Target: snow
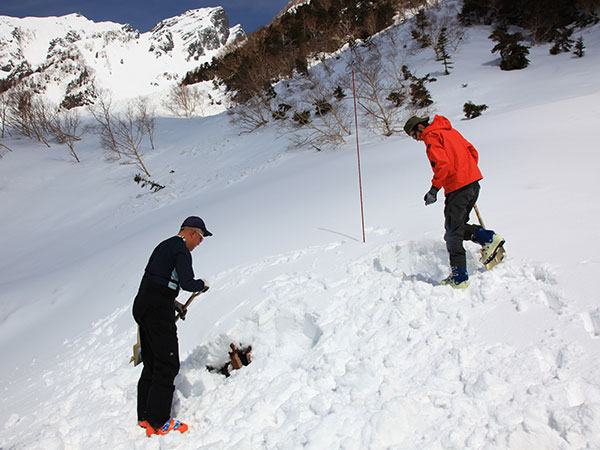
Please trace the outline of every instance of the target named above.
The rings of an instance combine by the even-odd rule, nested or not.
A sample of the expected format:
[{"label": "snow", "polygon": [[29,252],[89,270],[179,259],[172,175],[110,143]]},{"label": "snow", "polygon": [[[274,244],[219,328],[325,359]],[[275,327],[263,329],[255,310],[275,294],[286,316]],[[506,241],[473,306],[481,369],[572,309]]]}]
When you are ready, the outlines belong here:
[{"label": "snow", "polygon": [[[58,104],[62,101],[68,83],[73,81],[73,75],[86,66],[97,90],[110,90],[111,98],[121,103],[144,96],[153,96],[155,105],[159,107],[169,91],[189,71],[195,69],[223,51],[222,34],[229,32],[226,46],[245,34],[238,24],[228,30],[222,28],[216,17],[225,11],[220,7],[196,9],[163,21],[156,25],[154,29],[145,33],[136,32],[127,25],[110,22],[94,22],[79,14],[71,14],[59,17],[36,17],[16,18],[0,15],[0,40],[4,41],[0,48],[0,58],[9,72],[14,64],[28,63],[34,72],[43,68],[45,77],[37,81],[48,89],[42,92],[46,99]],[[60,61],[53,61],[49,49],[56,40],[62,40],[61,49],[77,56],[73,63],[79,66],[66,71]],[[189,51],[192,44],[201,44],[205,48],[202,55],[190,56]],[[209,46],[199,38],[206,32],[218,41]],[[210,85],[204,90],[221,101],[222,93]],[[225,108],[206,105],[207,113],[215,111],[222,112]],[[68,45],[63,42],[69,33],[77,37]],[[169,38],[172,42],[172,48],[164,50],[165,41]],[[52,68],[44,67],[50,62],[54,62]]]},{"label": "snow", "polygon": [[[91,135],[76,147],[83,162],[77,165],[60,145],[47,149],[26,140],[8,139],[0,164],[0,334],[2,405],[0,412],[0,447],[9,449],[152,448],[201,449],[390,449],[565,449],[600,448],[600,302],[595,283],[600,265],[600,243],[595,237],[600,211],[595,173],[598,161],[600,25],[583,30],[586,56],[548,55],[548,45],[531,48],[531,66],[522,71],[500,72],[487,27],[470,27],[454,57],[454,68],[447,77],[428,51],[409,56],[420,74],[431,72],[439,81],[428,85],[436,102],[433,111],[445,115],[478,150],[484,179],[478,204],[486,224],[507,238],[505,262],[488,272],[478,261],[478,246],[466,242],[471,285],[463,292],[438,284],[449,272],[443,239],[443,199],[426,208],[422,200],[432,177],[423,146],[402,135],[384,139],[360,129],[367,241],[363,245],[354,139],[340,149],[317,152],[287,148],[288,142],[271,126],[251,134],[239,134],[227,114],[189,120],[166,118],[157,120],[156,151],[146,150],[144,157],[154,180],[168,187],[154,194],[132,182],[135,167],[106,162]],[[208,281],[212,288],[193,302],[186,320],[178,325],[182,367],[177,378],[173,415],[191,426],[188,434],[148,438],[135,422],[136,383],[141,369],[128,364],[136,331],[130,310],[148,256],[158,242],[176,233],[183,218],[193,214],[202,216],[212,233],[193,253],[195,273]],[[253,346],[253,362],[226,378],[205,368],[225,362],[230,342]],[[462,121],[462,104],[469,100],[490,106],[480,118]]]}]

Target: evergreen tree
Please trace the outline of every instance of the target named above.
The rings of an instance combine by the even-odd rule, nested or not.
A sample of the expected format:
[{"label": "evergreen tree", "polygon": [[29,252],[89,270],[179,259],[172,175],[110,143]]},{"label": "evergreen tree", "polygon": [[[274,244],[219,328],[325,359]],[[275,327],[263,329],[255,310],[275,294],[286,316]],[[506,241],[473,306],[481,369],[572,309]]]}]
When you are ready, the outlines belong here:
[{"label": "evergreen tree", "polygon": [[427,81],[427,77],[423,78],[417,78],[414,82],[410,84],[409,89],[411,100],[411,105],[418,108],[424,108],[433,104],[433,100],[429,91],[425,86],[425,82]]},{"label": "evergreen tree", "polygon": [[483,23],[489,26],[493,23],[511,25],[522,27],[530,31],[534,41],[544,41],[549,42],[553,40],[555,31],[573,25],[581,27],[594,23],[598,23],[598,0],[468,0],[464,0],[461,12],[458,16],[464,24]]},{"label": "evergreen tree", "polygon": [[489,108],[488,107],[488,106],[484,104],[478,105],[475,104],[470,101],[469,101],[463,105],[463,110],[467,119],[470,119],[475,118],[480,116],[482,112]]},{"label": "evergreen tree", "polygon": [[585,52],[584,51],[585,47],[583,42],[583,38],[581,35],[577,40],[575,44],[575,49],[574,53],[579,57],[583,57]]},{"label": "evergreen tree", "polygon": [[519,43],[525,39],[522,34],[518,32],[513,34],[508,33],[506,27],[497,27],[489,37],[491,39],[499,43],[490,51],[493,53],[500,52],[501,58],[501,62],[500,66],[501,70],[517,70],[522,69],[528,66],[530,62],[527,57],[530,48]]},{"label": "evergreen tree", "polygon": [[386,98],[386,100],[392,102],[393,106],[397,108],[401,107],[404,103],[406,99],[406,94],[399,90],[397,91],[392,91]]},{"label": "evergreen tree", "polygon": [[411,31],[412,36],[417,42],[421,44],[421,48],[425,48],[431,46],[431,41],[428,35],[428,30],[431,26],[424,10],[420,10],[417,14],[415,18],[416,23],[415,24],[416,28]]},{"label": "evergreen tree", "polygon": [[493,5],[491,0],[463,0],[463,6],[459,15],[459,19],[466,25],[471,25],[475,23],[482,23],[486,25],[491,25],[494,18],[494,12]]},{"label": "evergreen tree", "polygon": [[550,54],[555,55],[562,52],[570,52],[574,42],[571,38],[573,31],[572,29],[561,28],[555,32],[554,43],[553,47],[549,50]]},{"label": "evergreen tree", "polygon": [[447,49],[448,41],[447,32],[447,28],[445,27],[441,29],[440,34],[438,40],[436,51],[438,61],[442,61],[445,69],[444,74],[447,75],[449,74],[449,68],[453,67]]}]

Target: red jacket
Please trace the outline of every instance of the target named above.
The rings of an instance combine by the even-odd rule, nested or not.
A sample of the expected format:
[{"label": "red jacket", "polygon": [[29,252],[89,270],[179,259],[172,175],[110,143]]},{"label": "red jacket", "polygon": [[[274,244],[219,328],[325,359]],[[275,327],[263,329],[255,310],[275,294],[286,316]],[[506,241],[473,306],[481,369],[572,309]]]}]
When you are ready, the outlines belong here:
[{"label": "red jacket", "polygon": [[423,132],[421,138],[427,146],[427,155],[430,161],[434,174],[431,185],[439,189],[443,187],[446,195],[483,178],[478,166],[478,152],[459,132],[452,128],[450,121],[442,116],[436,115],[433,121]]}]

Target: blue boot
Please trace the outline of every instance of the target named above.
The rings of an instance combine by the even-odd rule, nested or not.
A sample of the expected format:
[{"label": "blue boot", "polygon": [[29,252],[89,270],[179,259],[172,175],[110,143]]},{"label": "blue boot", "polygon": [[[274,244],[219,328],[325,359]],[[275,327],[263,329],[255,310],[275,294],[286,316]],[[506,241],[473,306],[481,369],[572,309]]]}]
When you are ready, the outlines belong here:
[{"label": "blue boot", "polygon": [[468,274],[466,269],[456,267],[452,267],[452,271],[450,275],[445,279],[441,281],[440,285],[448,285],[456,289],[464,289],[468,287]]}]

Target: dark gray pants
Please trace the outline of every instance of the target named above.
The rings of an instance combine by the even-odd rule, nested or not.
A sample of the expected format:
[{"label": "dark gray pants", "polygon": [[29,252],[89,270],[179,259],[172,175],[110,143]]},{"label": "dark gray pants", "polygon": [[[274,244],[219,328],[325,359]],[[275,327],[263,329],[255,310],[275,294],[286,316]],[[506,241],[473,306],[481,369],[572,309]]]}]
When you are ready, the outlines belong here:
[{"label": "dark gray pants", "polygon": [[479,182],[474,182],[456,191],[450,193],[446,196],[444,212],[445,220],[445,233],[444,238],[449,255],[450,265],[457,268],[466,269],[466,254],[463,245],[463,240],[471,240],[476,242],[475,235],[480,226],[468,224],[469,216],[478,198],[480,187]]}]

